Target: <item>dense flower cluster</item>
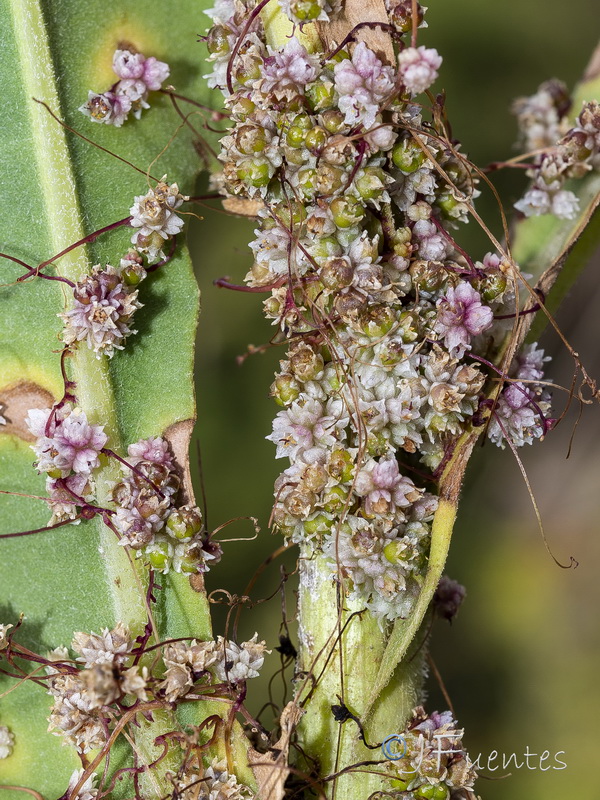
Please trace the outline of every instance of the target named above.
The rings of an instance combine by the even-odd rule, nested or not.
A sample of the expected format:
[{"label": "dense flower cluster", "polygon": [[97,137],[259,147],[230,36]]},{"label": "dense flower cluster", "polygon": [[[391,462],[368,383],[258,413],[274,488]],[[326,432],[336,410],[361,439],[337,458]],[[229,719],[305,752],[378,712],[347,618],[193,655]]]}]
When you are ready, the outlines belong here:
[{"label": "dense flower cluster", "polygon": [[8,758],[11,755],[14,743],[14,737],[8,727],[0,725],[0,759]]},{"label": "dense flower cluster", "polygon": [[58,315],[63,319],[65,326],[62,337],[67,346],[84,340],[99,358],[104,355],[111,357],[117,349],[122,351],[126,337],[135,332],[130,326],[135,311],[143,305],[137,300],[138,292],[136,286],[147,276],[137,253],[131,253],[122,259],[119,267],[94,265],[91,275],[84,276],[76,285],[73,292],[74,298],[73,307]]},{"label": "dense flower cluster", "polygon": [[220,636],[216,641],[200,642],[193,641],[189,644],[180,641],[165,646],[163,658],[166,669],[164,679],[159,687],[170,702],[187,695],[197,680],[211,678],[211,669],[217,680],[224,683],[237,684],[258,676],[264,661],[265,654],[272,652],[267,650],[264,641],[258,643],[258,633],[252,639],[239,645]]},{"label": "dense flower cluster", "polygon": [[254,793],[245,785],[238,783],[236,776],[227,772],[227,762],[214,758],[209,766],[200,775],[196,770],[187,772],[185,776],[178,776],[176,784],[176,796],[182,800],[245,800],[252,797]]},{"label": "dense flower cluster", "polygon": [[[221,0],[209,14],[215,23],[207,38],[214,69],[209,82],[223,90],[234,126],[221,141],[222,191],[262,202],[252,248],[255,262],[245,279],[250,286],[270,293],[264,312],[291,342],[270,392],[282,409],[275,419],[271,436],[279,458],[289,458],[290,465],[275,482],[275,527],[309,553],[323,552],[344,578],[347,591],[383,621],[406,616],[419,591],[437,498],[422,485],[443,462],[455,438],[467,429],[480,406],[486,374],[474,356],[487,354],[506,337],[507,323],[493,318],[514,312],[518,270],[500,256],[492,253],[475,263],[455,244],[451,230],[468,219],[468,206],[477,196],[477,175],[459,149],[423,117],[423,106],[412,99],[433,84],[442,60],[434,49],[407,46],[400,51],[397,65],[386,64],[362,41],[329,55],[308,52],[294,35],[278,50],[266,44],[260,18],[242,31],[243,2]],[[412,3],[401,3],[391,20],[399,34],[412,30]],[[539,434],[522,415],[510,432],[516,441]],[[539,420],[539,411],[532,391],[523,405]]]},{"label": "dense flower cluster", "polygon": [[39,472],[47,472],[46,484],[52,515],[51,524],[76,517],[78,506],[84,506],[94,492],[93,472],[100,465],[99,456],[107,441],[104,426],[90,424],[85,413],[70,402],[56,404],[52,409],[29,409],[26,423],[31,434],[37,438],[32,448],[37,456],[36,466]]},{"label": "dense flower cluster", "polygon": [[152,57],[147,57],[132,49],[117,49],[113,56],[113,70],[119,80],[114,83],[109,90],[101,94],[90,91],[87,102],[78,109],[94,122],[112,125],[119,127],[124,123],[130,112],[139,120],[142,110],[150,107],[147,101],[149,92],[160,90],[170,73],[169,65]]},{"label": "dense flower cluster", "polygon": [[570,101],[563,84],[557,81],[549,81],[541,86],[533,97],[519,99],[514,107],[526,144],[533,149],[542,149],[533,158],[534,166],[526,172],[534,182],[522,199],[515,203],[515,208],[528,217],[551,213],[559,218],[572,219],[576,215],[579,205],[577,196],[564,186],[567,180],[582,178],[591,170],[600,168],[600,105],[594,101],[585,103],[574,125],[570,125],[567,114],[570,109]]},{"label": "dense flower cluster", "polygon": [[123,478],[112,489],[112,498],[116,508],[112,523],[121,535],[120,544],[131,547],[139,557],[144,557],[154,569],[163,573],[171,571],[189,573],[205,572],[209,568],[208,564],[219,560],[221,556],[220,547],[211,541],[203,527],[202,513],[198,507],[189,504],[177,506],[177,497],[180,485],[166,441],[159,437],[152,437],[130,445],[128,449],[128,461],[123,466]]},{"label": "dense flower cluster", "polygon": [[136,196],[134,204],[130,210],[131,217],[130,224],[136,230],[131,239],[136,251],[145,255],[149,263],[153,263],[160,258],[164,259],[165,255],[162,249],[166,241],[170,240],[181,231],[184,222],[175,212],[189,197],[182,195],[176,183],[166,184],[166,174],[159,182],[144,195]]},{"label": "dense flower cluster", "polygon": [[430,798],[444,800],[476,800],[472,791],[477,775],[475,768],[462,744],[463,731],[457,728],[451,712],[426,714],[423,708],[419,707],[413,711],[413,717],[406,731],[383,744],[390,750],[387,754],[390,761],[388,769],[394,776],[391,782],[393,788],[407,794],[397,795],[410,800],[414,798]]}]

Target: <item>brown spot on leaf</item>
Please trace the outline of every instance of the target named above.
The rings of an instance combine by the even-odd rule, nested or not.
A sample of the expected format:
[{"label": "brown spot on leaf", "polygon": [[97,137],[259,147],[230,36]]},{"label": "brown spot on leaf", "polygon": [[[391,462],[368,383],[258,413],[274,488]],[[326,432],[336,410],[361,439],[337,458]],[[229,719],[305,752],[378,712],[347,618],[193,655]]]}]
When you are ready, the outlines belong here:
[{"label": "brown spot on leaf", "polygon": [[[325,45],[325,50],[331,50],[342,42],[358,23],[371,22],[381,22],[389,24],[388,14],[383,0],[347,0],[344,4],[341,12],[328,22],[317,22],[317,27],[319,35]],[[363,27],[357,34],[357,41],[363,41],[371,49],[385,62],[392,65],[396,64],[392,40],[388,33],[380,28],[371,28]]]},{"label": "brown spot on leaf", "polygon": [[28,411],[34,408],[46,409],[54,405],[55,399],[51,393],[34,382],[22,381],[0,390],[0,405],[7,424],[0,427],[0,434],[11,434],[17,436],[27,442],[32,442],[36,439],[30,433],[25,423]]},{"label": "brown spot on leaf", "polygon": [[175,423],[168,427],[163,434],[164,439],[168,441],[171,450],[175,457],[176,465],[176,470],[182,482],[181,494],[185,503],[194,503],[195,501],[191,477],[189,461],[189,449],[192,432],[195,423],[195,419],[187,419]]},{"label": "brown spot on leaf", "polygon": [[189,582],[192,589],[194,591],[201,594],[205,592],[205,585],[204,581],[203,574],[199,573],[194,574],[190,575]]}]

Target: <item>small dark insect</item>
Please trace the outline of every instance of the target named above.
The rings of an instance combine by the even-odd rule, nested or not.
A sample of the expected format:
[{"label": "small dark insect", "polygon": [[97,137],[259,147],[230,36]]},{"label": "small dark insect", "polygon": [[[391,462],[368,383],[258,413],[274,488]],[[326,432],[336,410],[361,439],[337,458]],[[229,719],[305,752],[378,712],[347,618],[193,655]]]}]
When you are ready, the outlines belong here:
[{"label": "small dark insect", "polygon": [[287,635],[280,635],[279,638],[280,645],[274,649],[286,658],[291,658],[295,659],[297,656],[297,651],[290,639]]}]

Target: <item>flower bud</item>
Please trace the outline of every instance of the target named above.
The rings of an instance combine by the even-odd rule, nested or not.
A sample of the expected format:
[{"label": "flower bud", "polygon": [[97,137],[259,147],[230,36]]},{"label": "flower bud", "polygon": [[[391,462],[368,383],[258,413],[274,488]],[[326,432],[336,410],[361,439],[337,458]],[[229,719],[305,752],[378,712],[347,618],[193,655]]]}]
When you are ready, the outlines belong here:
[{"label": "flower bud", "polygon": [[309,345],[303,342],[299,342],[298,344],[294,345],[290,351],[290,366],[291,370],[298,380],[303,382],[307,381],[314,380],[322,373],[324,366],[324,361],[322,356],[318,353]]},{"label": "flower bud", "polygon": [[[393,7],[390,12],[390,23],[401,33],[407,33],[412,31],[413,25],[413,17],[412,4],[411,0],[402,0],[398,4]],[[424,18],[424,8],[417,2],[417,18],[416,22],[418,28],[422,23]]]},{"label": "flower bud", "polygon": [[332,109],[323,113],[321,118],[323,127],[331,134],[336,134],[341,132],[346,128],[345,117],[340,111]]},{"label": "flower bud", "polygon": [[394,165],[404,173],[409,174],[413,173],[419,169],[425,163],[426,155],[416,142],[411,138],[399,140],[392,149],[392,160]]},{"label": "flower bud", "polygon": [[328,135],[324,128],[316,126],[306,133],[305,144],[308,149],[312,151],[320,151],[327,141]]},{"label": "flower bud", "polygon": [[309,535],[314,535],[315,533],[328,531],[331,527],[333,521],[325,515],[318,513],[313,519],[304,521],[304,530]]},{"label": "flower bud", "polygon": [[320,278],[325,288],[335,290],[343,288],[351,284],[354,274],[354,269],[347,258],[334,258],[327,261],[320,270]]},{"label": "flower bud", "polygon": [[301,22],[309,22],[318,18],[322,9],[321,4],[316,0],[292,0],[290,3],[290,10],[292,15]]},{"label": "flower bud", "polygon": [[300,391],[300,387],[294,376],[287,373],[276,376],[276,378],[270,388],[270,396],[274,398],[276,403],[282,407],[286,407],[299,397]]},{"label": "flower bud", "polygon": [[237,128],[235,135],[235,139],[236,145],[240,152],[246,155],[250,155],[261,152],[267,145],[267,140],[265,130],[255,125],[246,124]]},{"label": "flower bud", "polygon": [[170,560],[169,553],[168,544],[164,543],[152,545],[153,549],[151,551],[147,551],[147,557],[153,569],[162,570],[168,566]]},{"label": "flower bud", "polygon": [[359,176],[355,180],[356,187],[362,199],[366,201],[371,200],[377,200],[381,198],[385,189],[385,172],[379,167],[366,167]]},{"label": "flower bud", "polygon": [[345,171],[340,168],[327,163],[319,163],[317,170],[316,187],[319,194],[328,196],[341,189],[346,179]]},{"label": "flower bud", "polygon": [[232,32],[229,28],[221,25],[215,25],[209,30],[206,41],[207,49],[211,55],[225,56],[230,50],[229,42],[228,38]]},{"label": "flower bud", "polygon": [[257,158],[247,159],[241,162],[237,169],[237,178],[253,187],[258,188],[267,186],[271,177],[271,171],[269,163],[265,160]]},{"label": "flower bud", "polygon": [[362,331],[371,338],[381,338],[391,330],[396,320],[395,314],[391,308],[381,305],[374,305],[363,310],[360,316],[360,326]]},{"label": "flower bud", "polygon": [[358,223],[362,220],[365,214],[365,209],[357,199],[351,196],[345,197],[337,197],[331,201],[330,208],[334,222],[338,228],[344,229],[349,228]]},{"label": "flower bud", "polygon": [[312,513],[317,499],[313,493],[303,493],[299,491],[291,491],[284,500],[285,507],[293,517],[300,519],[304,519]]},{"label": "flower bud", "polygon": [[200,509],[194,506],[187,505],[171,512],[166,524],[167,533],[173,537],[181,541],[185,541],[190,539],[201,530],[203,521]]},{"label": "flower bud", "polygon": [[346,505],[348,497],[348,491],[341,486],[333,486],[326,494],[324,498],[323,505],[324,510],[333,514],[339,514]]},{"label": "flower bud", "polygon": [[334,86],[331,81],[317,80],[307,88],[305,93],[311,108],[315,111],[327,108],[330,109],[334,104],[335,95]]},{"label": "flower bud", "polygon": [[341,483],[349,482],[353,478],[355,468],[354,461],[350,453],[345,450],[339,449],[333,451],[328,462],[327,469],[330,475]]}]

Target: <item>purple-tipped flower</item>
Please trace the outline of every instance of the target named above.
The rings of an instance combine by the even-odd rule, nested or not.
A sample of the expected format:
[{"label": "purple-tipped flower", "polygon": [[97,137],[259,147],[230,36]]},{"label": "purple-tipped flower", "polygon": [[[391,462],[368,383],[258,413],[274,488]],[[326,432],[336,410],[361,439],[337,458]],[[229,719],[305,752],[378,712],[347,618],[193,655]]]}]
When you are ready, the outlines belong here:
[{"label": "purple-tipped flower", "polygon": [[73,308],[59,315],[65,323],[62,340],[68,345],[83,340],[99,356],[104,355],[111,357],[116,349],[123,349],[123,342],[128,335],[135,332],[129,327],[134,313],[141,305],[137,299],[138,292],[124,285],[118,271],[108,264],[105,268],[98,265],[93,268],[92,274],[84,277],[75,287]]},{"label": "purple-tipped flower", "polygon": [[298,94],[302,94],[305,86],[316,78],[318,70],[318,56],[310,55],[294,36],[281,51],[271,51],[264,61],[263,76],[260,82],[260,89],[263,94],[272,93],[279,99],[291,99]]},{"label": "purple-tipped flower", "polygon": [[109,91],[102,94],[98,94],[89,90],[88,97],[88,101],[78,109],[84,114],[89,117],[91,121],[120,127],[126,119],[132,107],[132,101],[130,97],[125,94],[116,93]]},{"label": "purple-tipped flower", "polygon": [[493,319],[493,312],[489,307],[482,304],[480,295],[467,281],[461,281],[455,288],[451,287],[447,290],[446,295],[437,302],[438,315],[434,328],[439,337],[443,339],[444,343],[450,354],[460,358],[470,347],[471,338],[480,334],[492,325]]},{"label": "purple-tipped flower", "polygon": [[146,91],[159,91],[163,82],[169,77],[170,71],[169,65],[152,57],[147,58],[141,53],[133,53],[127,50],[116,50],[113,57],[113,70],[121,80],[134,80],[142,82],[145,86]]},{"label": "purple-tipped flower", "polygon": [[147,461],[166,466],[170,471],[173,467],[173,461],[169,451],[169,446],[167,442],[160,437],[151,437],[132,444],[128,448],[129,462],[134,466],[141,461]]},{"label": "purple-tipped flower", "polygon": [[400,474],[398,464],[395,457],[388,457],[377,462],[372,459],[358,472],[355,483],[355,490],[358,496],[365,497],[365,511],[370,516],[393,513],[399,508],[406,508],[421,496],[422,491],[417,488],[409,477]]},{"label": "purple-tipped flower", "polygon": [[413,95],[417,95],[429,88],[438,76],[437,71],[441,65],[442,59],[437,50],[421,46],[417,48],[408,47],[399,54],[398,59],[400,77],[407,90]]},{"label": "purple-tipped flower", "polygon": [[32,409],[28,412],[27,425],[32,434],[38,438],[33,448],[38,458],[37,468],[41,471],[60,471],[62,477],[67,477],[71,472],[88,474],[99,465],[98,455],[107,442],[107,437],[102,426],[90,425],[84,412],[67,404],[56,412],[47,432],[46,428],[52,409]]},{"label": "purple-tipped flower", "polygon": [[345,59],[334,67],[335,79],[335,87],[340,96],[339,108],[345,115],[345,123],[353,125],[361,123],[367,128],[372,127],[379,111],[381,102],[391,95],[394,89],[394,73],[392,68],[383,64],[377,56],[363,42],[359,42],[354,49],[351,60]]}]

